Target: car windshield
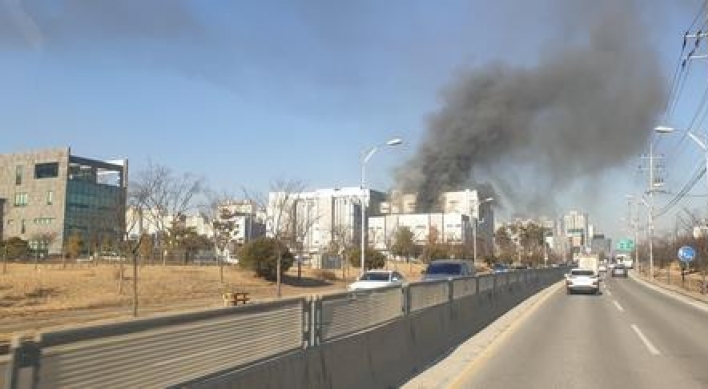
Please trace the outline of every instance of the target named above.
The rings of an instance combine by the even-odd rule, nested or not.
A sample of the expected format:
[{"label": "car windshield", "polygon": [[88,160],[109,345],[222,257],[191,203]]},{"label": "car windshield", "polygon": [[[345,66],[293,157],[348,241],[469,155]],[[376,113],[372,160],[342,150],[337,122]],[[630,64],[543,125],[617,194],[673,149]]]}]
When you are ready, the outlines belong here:
[{"label": "car windshield", "polygon": [[366,273],[361,277],[360,281],[388,281],[389,279],[389,273],[377,272],[369,272],[371,273]]},{"label": "car windshield", "polygon": [[571,276],[593,276],[594,274],[595,273],[591,270],[581,269],[573,269],[575,270],[571,270]]},{"label": "car windshield", "polygon": [[454,275],[461,274],[462,265],[455,263],[435,263],[429,265],[426,272],[428,274],[450,274]]}]

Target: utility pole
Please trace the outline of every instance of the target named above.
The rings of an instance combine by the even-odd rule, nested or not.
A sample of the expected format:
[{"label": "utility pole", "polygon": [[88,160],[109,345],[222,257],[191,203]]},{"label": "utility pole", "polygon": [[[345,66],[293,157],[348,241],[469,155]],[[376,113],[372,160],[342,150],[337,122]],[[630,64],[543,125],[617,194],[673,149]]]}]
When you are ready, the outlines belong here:
[{"label": "utility pole", "polygon": [[654,165],[653,139],[650,139],[649,160],[649,185],[648,189],[649,201],[648,211],[649,235],[649,274],[650,280],[653,280],[654,275],[653,264],[653,246],[654,224],[654,205],[653,196],[655,188]]},{"label": "utility pole", "polygon": [[[654,154],[654,141],[653,137],[650,137],[649,144],[649,154],[648,158],[649,166],[649,179],[647,193],[649,200],[647,205],[648,211],[648,229],[649,251],[649,271],[650,279],[653,279],[654,273],[653,243],[654,229],[654,194],[656,191],[657,186],[656,169],[655,163],[657,158]],[[658,134],[668,133],[663,128],[657,127],[653,131]],[[663,181],[659,181],[659,183],[663,183]]]}]

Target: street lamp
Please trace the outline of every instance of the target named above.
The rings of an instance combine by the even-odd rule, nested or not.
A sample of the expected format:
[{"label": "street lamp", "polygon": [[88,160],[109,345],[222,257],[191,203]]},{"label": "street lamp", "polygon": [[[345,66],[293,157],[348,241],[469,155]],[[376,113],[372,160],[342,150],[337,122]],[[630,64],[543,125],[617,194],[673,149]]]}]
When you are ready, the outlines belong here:
[{"label": "street lamp", "polygon": [[476,201],[475,208],[475,220],[473,226],[473,260],[476,264],[477,260],[477,229],[479,218],[479,206],[485,203],[493,201],[494,199],[493,197],[489,197],[479,202]]},{"label": "street lamp", "polygon": [[399,145],[403,143],[402,139],[398,138],[392,138],[385,143],[385,144],[372,147],[362,153],[360,162],[361,164],[361,242],[360,265],[361,267],[360,276],[363,276],[365,269],[365,258],[366,240],[365,236],[366,230],[366,202],[365,179],[365,172],[366,164],[370,159],[378,150],[380,147],[387,146],[391,146],[391,147]]},{"label": "street lamp", "polygon": [[706,185],[708,189],[708,137],[704,136],[700,137],[693,132],[689,130],[678,130],[672,127],[664,126],[655,126],[655,131],[663,134],[676,132],[680,132],[684,133],[698,146],[703,150],[704,154],[704,163],[707,170],[705,175],[706,179]]},{"label": "street lamp", "polygon": [[[649,188],[648,186],[649,203],[646,204],[649,210],[648,214],[649,222],[649,269],[650,279],[653,279],[654,274],[653,269],[653,239],[654,229],[653,200],[653,195],[655,191],[654,166],[654,162],[653,139],[650,139],[649,160]],[[667,134],[674,131],[672,128],[663,126],[658,126],[654,128],[654,132],[658,134]]]}]

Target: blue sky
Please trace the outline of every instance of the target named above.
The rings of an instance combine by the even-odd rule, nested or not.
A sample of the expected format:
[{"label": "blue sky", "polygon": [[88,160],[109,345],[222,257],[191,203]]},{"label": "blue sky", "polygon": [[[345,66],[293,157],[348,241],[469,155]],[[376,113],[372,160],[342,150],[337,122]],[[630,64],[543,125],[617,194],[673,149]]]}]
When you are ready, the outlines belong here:
[{"label": "blue sky", "polygon": [[[213,189],[238,193],[242,187],[265,192],[274,178],[300,179],[311,187],[358,186],[360,151],[395,136],[404,138],[404,146],[380,151],[367,166],[370,185],[384,191],[393,185],[393,170],[413,155],[426,131],[426,119],[440,107],[440,91],[464,70],[496,61],[521,66],[533,66],[547,45],[567,38],[564,34],[582,14],[558,16],[558,0],[527,1],[303,1],[237,2],[215,1],[111,1],[40,0],[19,2],[0,1],[0,153],[70,145],[77,155],[107,159],[128,158],[134,173],[151,161],[185,172],[204,175]],[[619,235],[626,193],[638,193],[637,166],[640,160],[638,155],[600,178],[596,203],[578,204],[574,193],[588,187],[586,182],[557,195],[566,208],[586,208],[601,229]],[[650,34],[669,83],[680,48],[682,35],[703,1],[650,0],[641,2],[643,18],[653,27],[636,34]],[[695,87],[699,80],[689,85],[670,120],[674,126],[685,125],[693,115],[703,89]],[[693,167],[696,158],[687,151],[667,166],[680,172]],[[694,64],[696,77],[706,65]],[[659,150],[672,148],[667,144],[657,144]],[[668,174],[667,180],[685,180]]]}]

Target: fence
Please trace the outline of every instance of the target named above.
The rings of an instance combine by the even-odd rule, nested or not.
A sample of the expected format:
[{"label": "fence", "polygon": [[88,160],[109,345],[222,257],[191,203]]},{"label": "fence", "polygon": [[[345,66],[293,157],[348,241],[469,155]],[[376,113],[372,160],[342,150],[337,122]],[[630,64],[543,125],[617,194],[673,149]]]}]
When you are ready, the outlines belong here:
[{"label": "fence", "polygon": [[7,389],[54,387],[164,387],[192,382],[227,371],[234,371],[278,356],[310,349],[414,315],[482,293],[503,293],[514,285],[531,286],[541,285],[561,278],[561,272],[556,268],[542,271],[535,270],[431,282],[413,283],[406,286],[276,301],[200,312],[69,330],[43,333],[35,339],[15,338],[6,370],[5,384]]}]

